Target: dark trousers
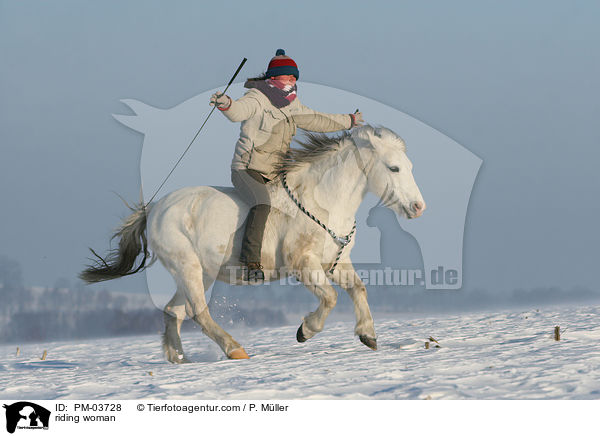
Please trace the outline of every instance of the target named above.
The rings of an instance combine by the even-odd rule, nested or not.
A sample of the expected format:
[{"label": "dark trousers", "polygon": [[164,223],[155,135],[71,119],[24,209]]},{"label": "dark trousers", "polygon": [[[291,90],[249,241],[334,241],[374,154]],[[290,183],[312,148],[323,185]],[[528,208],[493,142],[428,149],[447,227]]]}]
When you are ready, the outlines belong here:
[{"label": "dark trousers", "polygon": [[250,207],[241,248],[240,261],[244,263],[256,262],[260,264],[262,243],[265,225],[270,211],[270,202],[266,184],[269,181],[256,171],[247,169],[249,170],[232,170],[231,179],[234,186],[242,198]]}]

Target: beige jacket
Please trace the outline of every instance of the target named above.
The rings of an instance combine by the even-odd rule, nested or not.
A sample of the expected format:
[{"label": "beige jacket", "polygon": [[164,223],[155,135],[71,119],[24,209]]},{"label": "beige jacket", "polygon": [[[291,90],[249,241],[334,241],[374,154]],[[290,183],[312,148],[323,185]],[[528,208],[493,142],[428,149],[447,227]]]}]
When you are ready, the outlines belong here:
[{"label": "beige jacket", "polygon": [[241,122],[240,136],[236,144],[231,169],[254,169],[270,179],[275,176],[274,167],[277,157],[277,152],[284,152],[288,150],[293,137],[296,133],[296,128],[316,132],[330,132],[349,129],[353,121],[349,114],[328,114],[315,111],[300,103],[299,99],[295,98],[290,104],[280,109],[271,104],[270,99],[257,89],[251,88],[239,99],[231,102],[230,107],[222,112],[231,122]]}]

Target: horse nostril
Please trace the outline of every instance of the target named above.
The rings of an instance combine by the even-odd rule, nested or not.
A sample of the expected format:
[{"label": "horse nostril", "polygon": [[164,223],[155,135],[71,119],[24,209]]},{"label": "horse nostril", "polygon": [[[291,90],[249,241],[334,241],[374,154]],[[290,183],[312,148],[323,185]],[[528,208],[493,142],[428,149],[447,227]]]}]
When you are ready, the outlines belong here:
[{"label": "horse nostril", "polygon": [[411,206],[414,211],[417,212],[421,211],[423,208],[423,203],[418,201],[414,201]]}]

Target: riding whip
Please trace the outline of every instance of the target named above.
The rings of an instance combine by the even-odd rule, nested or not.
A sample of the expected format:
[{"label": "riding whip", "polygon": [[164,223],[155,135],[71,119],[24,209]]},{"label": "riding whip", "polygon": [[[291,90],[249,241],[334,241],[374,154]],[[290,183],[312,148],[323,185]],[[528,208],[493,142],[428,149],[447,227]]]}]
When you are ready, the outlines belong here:
[{"label": "riding whip", "polygon": [[[145,209],[153,200],[184,157],[191,147],[193,143],[216,108],[216,103],[200,127],[187,147],[163,181],[151,198],[144,206]],[[247,58],[243,58],[242,62],[240,64],[224,90],[221,95],[226,93],[229,87],[233,82],[247,60]]]}]

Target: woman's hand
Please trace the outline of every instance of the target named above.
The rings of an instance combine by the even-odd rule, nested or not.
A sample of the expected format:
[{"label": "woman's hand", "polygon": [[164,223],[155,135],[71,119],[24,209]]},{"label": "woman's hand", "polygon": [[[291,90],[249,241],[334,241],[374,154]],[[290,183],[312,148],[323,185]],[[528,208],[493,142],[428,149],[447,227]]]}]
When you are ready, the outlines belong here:
[{"label": "woman's hand", "polygon": [[352,115],[351,113],[352,123],[351,128],[362,125],[364,122],[364,120],[362,116],[362,113],[358,111],[358,108]]},{"label": "woman's hand", "polygon": [[354,113],[355,123],[356,126],[361,125],[364,123],[364,119],[363,118],[362,113],[357,111],[357,112]]},{"label": "woman's hand", "polygon": [[231,104],[231,98],[228,96],[222,93],[217,92],[211,96],[209,105],[214,106],[221,110],[227,109]]}]

